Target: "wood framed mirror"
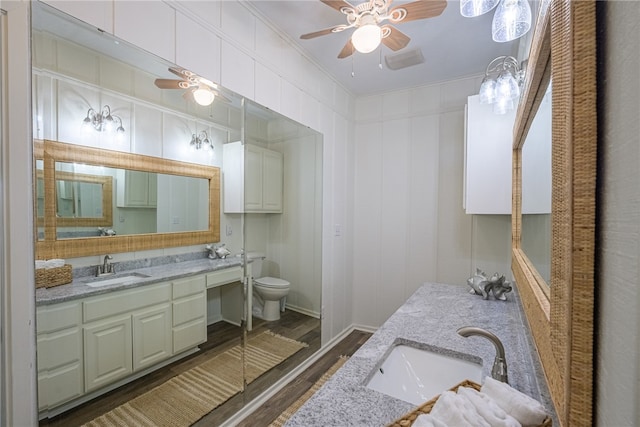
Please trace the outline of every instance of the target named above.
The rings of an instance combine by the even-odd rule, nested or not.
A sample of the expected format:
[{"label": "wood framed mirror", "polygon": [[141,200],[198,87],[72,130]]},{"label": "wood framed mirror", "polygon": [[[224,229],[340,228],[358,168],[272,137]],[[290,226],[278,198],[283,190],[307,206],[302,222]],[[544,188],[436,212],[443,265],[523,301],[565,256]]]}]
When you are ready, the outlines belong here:
[{"label": "wood framed mirror", "polygon": [[[594,285],[597,135],[596,86],[596,21],[594,1],[542,0],[531,50],[525,84],[514,127],[512,245],[512,267],[526,314],[541,360],[560,424],[564,426],[591,425],[593,416],[593,381]],[[549,78],[552,82],[552,132],[551,271],[550,282],[545,280],[522,248],[522,149],[536,113],[548,86]]]},{"label": "wood framed mirror", "polygon": [[[36,259],[69,258],[109,253],[130,252],[160,248],[192,245],[216,242],[220,240],[220,169],[215,167],[141,155],[93,148],[54,141],[35,141],[35,153],[42,153],[44,184],[44,226],[42,230],[43,238],[36,241]],[[113,168],[125,172],[131,171],[158,174],[158,180],[163,175],[169,177],[196,178],[206,182],[204,192],[192,192],[196,196],[203,195],[197,202],[205,202],[206,206],[195,206],[204,217],[204,226],[195,231],[138,233],[134,234],[97,237],[60,238],[58,228],[67,225],[68,220],[61,222],[56,212],[57,197],[47,197],[57,194],[56,184],[58,172],[56,165],[61,163],[76,163],[84,165],[94,165],[100,168]],[[164,192],[170,191],[170,185],[160,189]]]}]

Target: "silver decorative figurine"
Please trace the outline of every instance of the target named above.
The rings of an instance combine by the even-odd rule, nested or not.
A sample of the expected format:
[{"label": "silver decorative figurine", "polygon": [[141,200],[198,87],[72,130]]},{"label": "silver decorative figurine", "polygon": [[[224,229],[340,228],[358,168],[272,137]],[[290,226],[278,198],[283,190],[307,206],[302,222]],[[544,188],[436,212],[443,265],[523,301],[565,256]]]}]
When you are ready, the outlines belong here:
[{"label": "silver decorative figurine", "polygon": [[495,299],[504,301],[508,299],[505,294],[512,290],[511,282],[505,280],[505,276],[494,272],[494,275],[488,278],[485,272],[477,268],[476,273],[467,280],[467,284],[471,287],[470,293],[484,296],[483,299],[488,299],[490,293],[493,293]]}]

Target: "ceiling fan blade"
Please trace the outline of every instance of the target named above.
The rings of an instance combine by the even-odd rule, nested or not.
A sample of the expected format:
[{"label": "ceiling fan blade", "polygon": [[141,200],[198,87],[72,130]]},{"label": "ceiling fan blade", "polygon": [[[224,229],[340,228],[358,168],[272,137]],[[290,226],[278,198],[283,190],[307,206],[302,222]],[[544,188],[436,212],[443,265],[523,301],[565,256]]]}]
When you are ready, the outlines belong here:
[{"label": "ceiling fan blade", "polygon": [[178,76],[182,78],[186,78],[187,79],[194,76],[196,75],[192,72],[183,68],[177,67],[169,67],[169,71]]},{"label": "ceiling fan blade", "polygon": [[301,35],[300,38],[303,39],[310,39],[321,36],[326,35],[331,33],[340,32],[347,28],[349,28],[349,26],[345,25],[338,25],[333,27],[332,27],[306,34]]},{"label": "ceiling fan blade", "polygon": [[349,39],[341,51],[338,56],[339,59],[342,59],[352,55],[354,53],[355,49],[351,41],[351,39]]},{"label": "ceiling fan blade", "polygon": [[343,8],[348,8],[354,11],[356,11],[355,10],[354,6],[343,0],[321,0],[321,2],[341,12]]},{"label": "ceiling fan blade", "polygon": [[167,79],[163,79],[157,78],[159,79],[155,79],[155,84],[158,88],[165,89],[183,89],[185,88],[184,84],[188,85],[188,83],[181,80]]},{"label": "ceiling fan blade", "polygon": [[381,42],[387,47],[394,51],[400,50],[408,45],[410,38],[402,32],[391,26],[386,25],[382,27],[384,32],[387,27],[389,31],[389,35],[383,38],[382,38]]},{"label": "ceiling fan blade", "polygon": [[[443,12],[447,5],[446,0],[420,0],[400,5],[390,10],[389,11],[390,21],[395,23],[406,22],[438,16]],[[394,19],[394,10],[396,16],[400,16],[400,19]],[[406,12],[406,16],[403,14],[402,9]]]}]

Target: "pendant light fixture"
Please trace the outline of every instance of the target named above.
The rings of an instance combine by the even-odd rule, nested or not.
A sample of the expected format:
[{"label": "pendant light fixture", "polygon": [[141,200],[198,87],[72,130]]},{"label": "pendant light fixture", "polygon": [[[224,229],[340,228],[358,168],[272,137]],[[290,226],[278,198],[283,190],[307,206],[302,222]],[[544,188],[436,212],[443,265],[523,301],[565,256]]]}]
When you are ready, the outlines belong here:
[{"label": "pendant light fixture", "polygon": [[531,9],[527,0],[502,0],[497,9],[494,15],[492,25],[492,37],[495,42],[506,42],[514,40],[526,34],[531,29]]},{"label": "pendant light fixture", "polygon": [[527,0],[460,0],[460,12],[462,16],[472,18],[485,14],[498,6],[492,20],[492,39],[496,42],[506,42],[511,41],[523,36],[530,30],[532,17],[531,8]]},{"label": "pendant light fixture", "polygon": [[498,4],[499,0],[460,0],[460,12],[462,16],[467,17],[476,17],[484,14],[488,12],[494,8]]}]

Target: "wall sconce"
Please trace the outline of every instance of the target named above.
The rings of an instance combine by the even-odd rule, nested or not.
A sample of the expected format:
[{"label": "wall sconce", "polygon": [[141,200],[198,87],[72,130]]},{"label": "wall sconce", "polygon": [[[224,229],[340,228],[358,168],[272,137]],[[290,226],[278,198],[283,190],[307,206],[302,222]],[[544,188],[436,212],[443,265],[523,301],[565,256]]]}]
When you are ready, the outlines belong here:
[{"label": "wall sconce", "polygon": [[108,131],[113,133],[114,129],[117,135],[124,134],[125,130],[122,125],[122,121],[120,117],[112,114],[109,106],[105,105],[99,114],[92,107],[87,111],[87,115],[83,121],[83,128],[86,129],[92,127],[97,131]]},{"label": "wall sconce", "polygon": [[476,17],[488,12],[498,6],[493,18],[492,25],[492,39],[496,42],[506,42],[517,39],[527,33],[531,27],[531,10],[528,0],[460,0],[460,12],[463,17]]},{"label": "wall sconce", "polygon": [[192,150],[198,150],[203,149],[206,151],[213,151],[214,149],[213,143],[211,141],[208,137],[207,131],[202,131],[198,134],[193,134],[190,142],[190,146]]},{"label": "wall sconce", "polygon": [[480,103],[493,105],[493,112],[497,114],[504,114],[514,109],[520,94],[520,86],[524,78],[524,72],[514,57],[508,56],[501,56],[496,58],[487,66],[483,80],[479,91]]}]

